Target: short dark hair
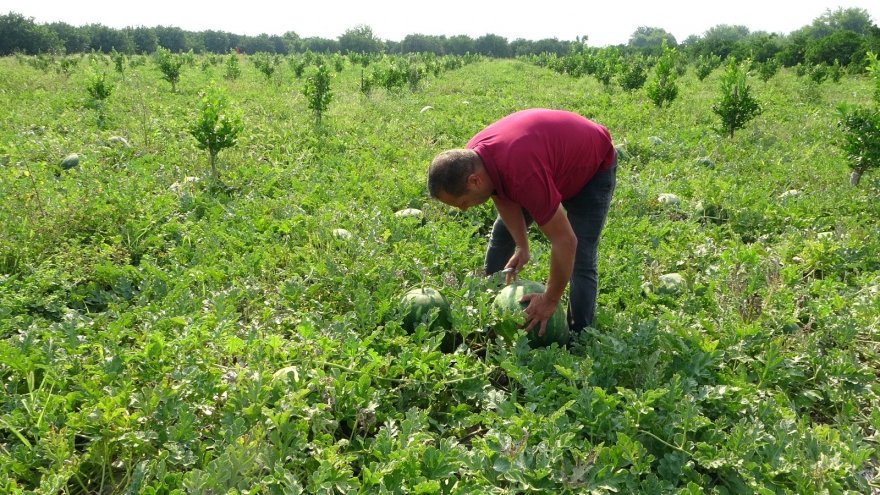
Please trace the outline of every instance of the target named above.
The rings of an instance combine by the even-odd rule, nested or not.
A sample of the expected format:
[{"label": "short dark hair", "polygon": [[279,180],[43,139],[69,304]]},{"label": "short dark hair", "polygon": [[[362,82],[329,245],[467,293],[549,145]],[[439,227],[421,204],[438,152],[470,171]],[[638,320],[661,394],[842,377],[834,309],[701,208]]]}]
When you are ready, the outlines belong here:
[{"label": "short dark hair", "polygon": [[459,197],[467,192],[467,177],[475,171],[480,159],[477,153],[469,149],[452,149],[443,152],[436,156],[431,163],[428,172],[428,193],[433,198],[437,198],[439,194],[444,192],[453,197]]}]

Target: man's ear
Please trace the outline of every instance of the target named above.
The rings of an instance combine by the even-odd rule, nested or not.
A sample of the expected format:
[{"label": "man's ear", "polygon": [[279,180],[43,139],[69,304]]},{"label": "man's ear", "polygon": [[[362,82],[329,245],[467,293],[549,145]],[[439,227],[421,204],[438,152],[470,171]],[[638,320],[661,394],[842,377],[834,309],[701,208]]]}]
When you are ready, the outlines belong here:
[{"label": "man's ear", "polygon": [[475,172],[470,174],[467,178],[467,185],[477,187],[481,184],[482,180],[478,173]]}]

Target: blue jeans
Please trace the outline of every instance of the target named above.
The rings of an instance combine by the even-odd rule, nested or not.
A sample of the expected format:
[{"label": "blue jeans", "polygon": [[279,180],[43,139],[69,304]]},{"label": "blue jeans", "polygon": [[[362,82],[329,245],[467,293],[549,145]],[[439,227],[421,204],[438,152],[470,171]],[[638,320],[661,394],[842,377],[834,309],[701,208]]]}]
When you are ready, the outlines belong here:
[{"label": "blue jeans", "polygon": [[[601,232],[605,224],[612,197],[616,184],[616,172],[617,166],[616,162],[609,170],[597,173],[575,196],[562,202],[573,230],[578,240],[573,271],[570,279],[569,300],[567,311],[568,322],[571,330],[577,332],[592,324],[594,318],[598,288],[598,248]],[[515,251],[515,243],[499,215],[495,221],[488,244],[484,267],[487,275],[502,270]],[[527,226],[533,222],[532,218],[523,210]]]}]

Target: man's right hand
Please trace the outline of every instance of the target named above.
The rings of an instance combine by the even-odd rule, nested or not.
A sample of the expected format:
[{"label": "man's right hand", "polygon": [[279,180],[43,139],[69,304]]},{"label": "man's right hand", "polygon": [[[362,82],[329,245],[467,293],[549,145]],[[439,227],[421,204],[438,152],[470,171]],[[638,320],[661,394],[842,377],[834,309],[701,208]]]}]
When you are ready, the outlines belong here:
[{"label": "man's right hand", "polygon": [[513,255],[505,266],[506,273],[505,282],[506,284],[510,284],[511,282],[515,281],[518,274],[528,262],[530,257],[529,251],[527,247],[523,248],[517,247]]}]

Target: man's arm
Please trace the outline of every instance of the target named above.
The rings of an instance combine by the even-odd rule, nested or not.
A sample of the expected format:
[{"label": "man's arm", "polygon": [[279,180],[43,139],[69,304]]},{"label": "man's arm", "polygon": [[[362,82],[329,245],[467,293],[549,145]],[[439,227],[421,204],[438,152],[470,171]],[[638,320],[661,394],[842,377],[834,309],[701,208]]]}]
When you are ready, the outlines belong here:
[{"label": "man's arm", "polygon": [[535,327],[539,328],[539,335],[543,335],[548,321],[555,311],[571,276],[574,264],[577,243],[577,239],[570,224],[564,207],[560,205],[550,221],[539,227],[551,242],[551,248],[550,273],[544,294],[524,297],[522,301],[531,301],[526,310],[526,331],[530,331]]},{"label": "man's arm", "polygon": [[509,283],[514,279],[516,275],[528,261],[530,256],[529,251],[526,221],[522,212],[522,207],[512,201],[500,199],[496,195],[493,199],[496,209],[512,237],[516,245],[516,249],[514,254],[508,262],[506,268],[513,268],[515,271],[507,276],[507,283]]}]

